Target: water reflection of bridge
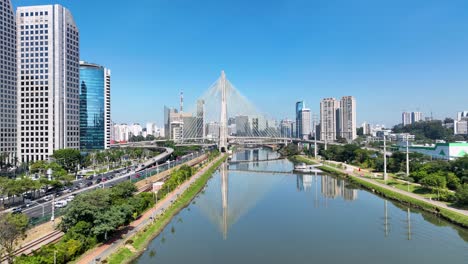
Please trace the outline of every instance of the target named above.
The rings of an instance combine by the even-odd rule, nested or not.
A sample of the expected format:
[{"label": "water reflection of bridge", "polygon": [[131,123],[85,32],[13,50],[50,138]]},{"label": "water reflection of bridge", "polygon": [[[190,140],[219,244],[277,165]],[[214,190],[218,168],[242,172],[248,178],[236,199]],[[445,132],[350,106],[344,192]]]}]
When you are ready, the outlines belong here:
[{"label": "water reflection of bridge", "polygon": [[[234,154],[232,158],[234,162],[222,164],[219,169],[219,177],[214,177],[208,184],[214,184],[216,188],[206,188],[205,194],[200,196],[196,203],[205,216],[217,227],[223,238],[227,239],[229,229],[252,209],[260,203],[265,196],[277,186],[284,182],[285,177],[296,177],[296,187],[299,192],[310,192],[314,194],[314,205],[319,208],[323,201],[324,208],[328,208],[328,201],[335,199],[342,199],[346,201],[353,201],[358,199],[358,191],[348,185],[345,180],[331,176],[316,173],[312,175],[292,173],[292,164],[286,160],[277,160],[278,156],[274,153],[257,149],[247,149]],[[389,237],[391,228],[391,218],[387,209],[387,202],[385,199],[383,218],[380,219],[384,236]],[[412,240],[413,230],[410,210],[408,209],[403,223],[407,229],[406,236],[408,240]],[[273,159],[269,162],[257,162],[265,159]],[[251,162],[243,162],[249,160]]]},{"label": "water reflection of bridge", "polygon": [[[227,236],[229,228],[239,220],[243,216],[260,202],[265,195],[276,185],[282,181],[282,177],[271,177],[264,173],[260,173],[254,177],[252,177],[245,173],[231,172],[228,168],[228,163],[223,163],[220,167],[219,171],[220,177],[215,177],[209,182],[220,188],[206,189],[204,194],[197,201],[198,206],[213,224],[217,225],[225,240]],[[250,181],[248,185],[241,183],[246,180]],[[221,205],[217,204],[212,201],[221,201]],[[222,191],[212,191],[217,189]],[[230,177],[231,174],[236,177]],[[268,180],[264,177],[269,177]]]},{"label": "water reflection of bridge", "polygon": [[[316,195],[320,192],[324,198],[336,198],[341,196],[346,200],[353,200],[357,199],[357,191],[347,187],[344,181],[330,176],[318,175],[297,175],[292,173],[292,164],[286,160],[278,160],[278,154],[258,149],[247,149],[234,154],[232,158],[233,163],[225,163],[220,166],[219,171],[219,177],[213,177],[209,184],[214,184],[216,188],[206,188],[204,195],[201,195],[197,201],[198,207],[219,230],[222,234],[224,239],[227,239],[228,231],[239,219],[245,215],[253,208],[271,191],[278,185],[284,182],[284,177],[296,177],[298,191],[311,191],[315,180],[316,190]],[[257,162],[257,160],[274,159],[270,162]],[[252,162],[235,162],[249,160]],[[272,178],[272,174],[277,174],[273,177]],[[319,188],[316,187],[320,184]]]}]

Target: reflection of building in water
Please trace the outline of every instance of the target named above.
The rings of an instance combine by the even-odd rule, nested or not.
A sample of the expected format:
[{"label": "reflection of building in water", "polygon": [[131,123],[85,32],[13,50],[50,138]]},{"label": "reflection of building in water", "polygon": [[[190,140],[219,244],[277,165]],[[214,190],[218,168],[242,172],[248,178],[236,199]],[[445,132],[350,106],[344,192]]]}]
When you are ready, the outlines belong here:
[{"label": "reflection of building in water", "polygon": [[[250,150],[247,149],[242,152],[242,151],[236,153],[236,160],[239,161],[243,161],[250,160],[251,156],[251,150]],[[236,164],[238,170],[248,170],[249,168],[250,163],[246,162],[242,163],[240,163]]]},{"label": "reflection of building in water", "polygon": [[311,175],[297,175],[297,190],[300,191],[310,191],[312,186],[313,176]]},{"label": "reflection of building in water", "polygon": [[322,182],[321,189],[322,195],[326,198],[331,198],[333,199],[337,197],[341,196],[346,200],[352,201],[357,199],[357,190],[353,189],[347,188],[344,180],[342,180],[329,176],[322,176]]},{"label": "reflection of building in water", "polygon": [[259,157],[259,149],[255,149],[252,151],[253,155],[253,167],[259,167],[259,161],[258,163]]},{"label": "reflection of building in water", "polygon": [[356,189],[352,189],[346,188],[344,186],[343,191],[343,196],[345,200],[352,201],[357,199],[357,191]]},{"label": "reflection of building in water", "polygon": [[340,195],[340,191],[338,186],[337,179],[329,176],[322,176],[322,183],[321,187],[322,195],[326,198],[335,198]]},{"label": "reflection of building in water", "polygon": [[[270,190],[274,189],[274,186],[282,184],[283,177],[272,177],[268,174],[255,174],[254,176],[248,173],[229,172],[228,163],[223,163],[219,169],[219,174],[213,177],[209,184],[215,186],[215,188],[211,187],[206,188],[205,192],[198,197],[196,205],[207,218],[218,227],[224,239],[227,239],[229,228],[250,211]],[[229,173],[234,173],[234,177],[230,177]],[[231,166],[237,166],[237,164]]]},{"label": "reflection of building in water", "polygon": [[255,149],[251,152],[253,152],[253,159],[254,161],[258,161],[259,159],[259,149]]}]

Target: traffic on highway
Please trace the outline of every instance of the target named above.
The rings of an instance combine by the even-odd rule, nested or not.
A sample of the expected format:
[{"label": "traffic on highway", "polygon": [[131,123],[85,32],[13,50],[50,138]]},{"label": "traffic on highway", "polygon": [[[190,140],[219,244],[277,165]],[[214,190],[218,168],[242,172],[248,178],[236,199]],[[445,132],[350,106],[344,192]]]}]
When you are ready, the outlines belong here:
[{"label": "traffic on highway", "polygon": [[60,212],[64,208],[77,196],[83,192],[100,188],[110,188],[119,183],[125,181],[129,181],[136,182],[179,165],[202,155],[205,151],[195,152],[179,157],[175,160],[168,160],[173,152],[172,148],[166,148],[166,151],[153,158],[149,159],[142,163],[125,168],[112,171],[94,176],[94,175],[84,177],[73,182],[71,186],[68,186],[59,190],[52,190],[45,193],[45,196],[35,200],[29,199],[25,199],[25,203],[21,206],[4,210],[14,213],[24,213],[33,220],[41,218],[50,218],[52,221]]}]

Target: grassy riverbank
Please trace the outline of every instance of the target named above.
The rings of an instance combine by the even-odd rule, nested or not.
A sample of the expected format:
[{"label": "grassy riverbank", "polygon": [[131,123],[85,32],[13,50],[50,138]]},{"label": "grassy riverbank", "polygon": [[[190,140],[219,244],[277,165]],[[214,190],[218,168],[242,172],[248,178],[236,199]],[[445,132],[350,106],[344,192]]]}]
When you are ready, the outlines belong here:
[{"label": "grassy riverbank", "polygon": [[[412,207],[418,208],[428,212],[436,214],[452,223],[456,224],[463,227],[468,228],[468,217],[462,214],[428,203],[388,189],[364,180],[358,177],[345,174],[342,170],[328,165],[324,165],[319,167],[323,171],[335,175],[342,177],[348,178],[350,182],[372,191],[386,198],[400,202],[408,205]],[[312,160],[306,158],[301,156],[293,156],[294,160],[305,163],[310,164],[318,164]]]},{"label": "grassy riverbank", "polygon": [[113,264],[128,263],[142,254],[144,250],[151,241],[162,232],[166,225],[169,224],[173,217],[189,204],[193,199],[203,188],[216,170],[227,157],[226,155],[217,161],[200,176],[184,193],[180,195],[178,199],[161,215],[157,218],[155,222],[136,234],[127,241],[127,246],[120,249],[107,259],[107,263]]},{"label": "grassy riverbank", "polygon": [[361,186],[365,188],[373,191],[386,198],[394,200],[422,210],[436,214],[440,216],[448,221],[466,228],[468,228],[468,217],[464,215],[454,212],[442,207],[436,206],[426,202],[419,200],[413,198],[390,190],[363,180],[356,177],[349,177],[350,181]]}]

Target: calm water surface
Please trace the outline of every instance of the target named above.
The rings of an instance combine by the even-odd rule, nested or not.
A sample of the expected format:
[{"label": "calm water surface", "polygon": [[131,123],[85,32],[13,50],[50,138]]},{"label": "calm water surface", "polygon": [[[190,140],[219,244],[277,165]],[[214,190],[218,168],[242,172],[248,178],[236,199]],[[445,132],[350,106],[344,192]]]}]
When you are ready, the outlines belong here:
[{"label": "calm water surface", "polygon": [[[288,160],[225,164],[208,183],[204,191],[185,209],[173,219],[160,236],[153,240],[137,263],[267,263],[426,263],[468,263],[468,231],[454,226],[432,215],[420,212],[385,200],[367,191],[355,189],[343,180],[328,175],[302,175],[292,174],[293,165]],[[233,160],[259,160],[275,158],[277,154],[264,150],[247,150],[234,155]]]}]

